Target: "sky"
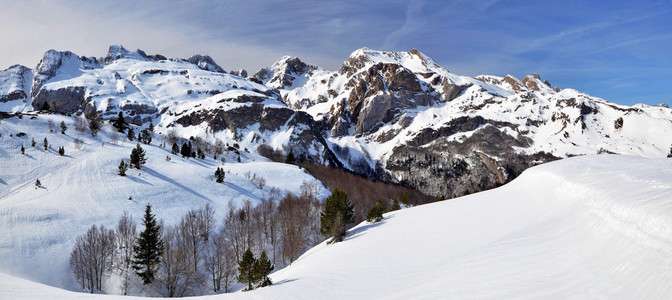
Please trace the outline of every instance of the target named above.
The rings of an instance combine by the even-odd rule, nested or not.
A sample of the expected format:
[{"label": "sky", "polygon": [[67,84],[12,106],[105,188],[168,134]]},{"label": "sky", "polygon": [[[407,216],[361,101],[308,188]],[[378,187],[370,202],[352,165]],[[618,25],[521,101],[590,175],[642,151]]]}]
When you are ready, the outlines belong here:
[{"label": "sky", "polygon": [[168,57],[186,58],[194,54],[208,54],[226,70],[246,69],[250,74],[270,65],[284,55],[291,55],[329,70],[337,70],[350,53],[362,47],[392,51],[419,50],[455,74],[473,76],[484,74],[503,76],[510,74],[518,78],[535,73],[559,88],[572,88],[622,105],[672,103],[672,0],[615,1],[520,1],[474,0],[308,1],[233,0],[219,1],[102,1],[22,1],[0,0],[0,37],[0,70],[17,63],[34,68],[47,50],[71,51],[79,55],[104,57],[110,45],[120,44],[130,50],[141,49],[150,54],[161,54]]}]

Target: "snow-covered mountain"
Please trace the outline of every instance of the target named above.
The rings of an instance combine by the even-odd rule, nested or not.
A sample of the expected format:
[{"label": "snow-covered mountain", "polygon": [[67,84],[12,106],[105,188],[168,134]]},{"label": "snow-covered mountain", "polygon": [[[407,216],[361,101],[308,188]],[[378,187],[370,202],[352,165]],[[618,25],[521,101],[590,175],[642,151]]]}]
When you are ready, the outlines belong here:
[{"label": "snow-covered mountain", "polygon": [[[506,186],[465,197],[388,213],[382,223],[372,224],[363,223],[351,230],[345,241],[333,245],[320,244],[307,252],[291,265],[270,275],[275,285],[253,291],[202,297],[197,299],[445,299],[498,299],[519,298],[530,299],[549,298],[668,299],[672,293],[672,263],[669,258],[672,247],[671,232],[672,160],[612,155],[593,155],[572,158],[531,168]],[[70,292],[0,273],[0,297],[11,299],[127,299],[127,296],[104,296]],[[44,225],[64,222],[53,209],[68,207],[69,202],[54,204],[50,215],[38,219]],[[46,244],[56,241],[45,237],[45,229],[35,239]]]},{"label": "snow-covered mountain", "polygon": [[[329,71],[288,56],[246,78],[228,74],[209,57],[197,55],[185,60],[147,54],[140,50],[132,52],[120,46],[111,46],[107,55],[100,58],[80,57],[70,52],[48,51],[34,70],[18,66],[0,72],[0,110],[7,112],[31,111],[48,102],[53,111],[74,114],[98,110],[108,119],[114,119],[120,110],[133,123],[147,127],[151,121],[159,133],[174,129],[180,136],[215,136],[229,143],[237,143],[253,151],[263,148],[286,153],[291,150],[305,160],[349,169],[376,179],[405,184],[434,196],[451,197],[494,187],[510,180],[532,165],[565,157],[603,152],[658,157],[665,156],[672,141],[672,110],[661,106],[636,105],[631,107],[619,105],[570,89],[558,89],[534,74],[520,80],[510,75],[503,77],[484,75],[473,78],[454,74],[419,51],[389,52],[362,48],[353,52],[338,71]],[[244,69],[230,73],[246,76]]]}]

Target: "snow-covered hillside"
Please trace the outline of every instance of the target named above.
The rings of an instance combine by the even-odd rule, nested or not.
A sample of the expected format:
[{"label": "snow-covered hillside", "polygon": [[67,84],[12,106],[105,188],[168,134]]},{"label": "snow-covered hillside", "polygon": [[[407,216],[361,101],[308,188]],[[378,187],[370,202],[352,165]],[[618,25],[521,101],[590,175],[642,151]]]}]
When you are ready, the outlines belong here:
[{"label": "snow-covered hillside", "polygon": [[[240,151],[241,164],[235,152],[228,152],[215,161],[209,154],[207,159],[187,159],[171,154],[170,147],[160,148],[161,138],[157,135],[151,145],[141,145],[147,153],[147,162],[141,170],[129,169],[126,177],[119,177],[117,168],[122,158],[127,161],[136,142],[112,142],[112,127],[107,127],[94,139],[87,133],[75,132],[72,118],[58,115],[39,115],[33,120],[28,114],[21,118],[3,119],[0,128],[0,251],[0,270],[50,285],[72,289],[77,287],[68,266],[68,260],[76,237],[82,234],[93,224],[101,224],[113,229],[124,210],[128,211],[136,220],[140,220],[146,204],[151,204],[156,215],[168,225],[175,224],[189,209],[198,209],[209,203],[218,212],[217,219],[221,220],[229,202],[242,203],[248,199],[256,203],[273,188],[298,194],[303,181],[314,182],[314,178],[295,166],[271,162],[257,155]],[[50,118],[57,126],[63,120],[69,128],[64,135],[57,132],[49,132],[47,123]],[[261,190],[246,177],[248,172],[266,179],[266,184]],[[227,171],[225,183],[215,183],[213,173],[218,166]],[[74,138],[80,138],[84,144],[78,151],[73,144]],[[319,184],[321,199],[330,193]],[[43,148],[44,137],[51,146],[46,152]],[[65,147],[65,155],[61,156],[56,152],[59,147]],[[43,187],[37,189],[34,182],[39,179]],[[22,144],[26,148],[24,156],[20,151]],[[37,143],[35,147],[30,146],[33,138]],[[222,165],[222,157],[227,162]]]},{"label": "snow-covered hillside", "polygon": [[[672,160],[610,155],[593,155],[562,160],[531,168],[511,183],[496,189],[456,199],[412,208],[386,214],[384,222],[376,224],[362,224],[352,229],[344,242],[331,245],[321,244],[307,252],[290,266],[271,275],[275,285],[250,292],[215,296],[230,299],[473,299],[506,299],[511,298],[534,299],[598,298],[617,299],[669,299],[672,295],[672,258]],[[0,293],[9,299],[68,298],[99,298],[56,289],[2,274]]]}]

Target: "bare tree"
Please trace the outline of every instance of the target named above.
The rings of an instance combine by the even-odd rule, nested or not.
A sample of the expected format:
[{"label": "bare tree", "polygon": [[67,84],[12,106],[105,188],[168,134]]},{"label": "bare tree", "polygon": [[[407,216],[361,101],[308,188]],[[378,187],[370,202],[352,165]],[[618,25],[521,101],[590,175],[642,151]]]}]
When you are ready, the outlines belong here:
[{"label": "bare tree", "polygon": [[310,235],[311,213],[311,202],[309,198],[299,197],[289,193],[279,202],[277,210],[277,216],[280,233],[280,237],[282,244],[282,251],[283,261],[291,264],[304,250],[308,244]]},{"label": "bare tree", "polygon": [[[202,274],[197,271],[193,257],[192,247],[193,237],[189,231],[190,224],[182,222],[178,226],[168,228],[163,232],[165,246],[162,258],[159,264],[158,276],[157,277],[159,284],[166,289],[168,297],[182,297],[189,294],[195,295],[204,282],[204,278]],[[183,217],[182,221],[188,220],[193,211]]]},{"label": "bare tree", "polygon": [[252,248],[254,242],[253,238],[255,230],[252,217],[252,205],[250,200],[248,198],[240,209],[236,209],[233,202],[229,202],[226,216],[223,225],[223,229],[225,234],[231,243],[236,255],[236,261],[240,261],[244,252],[245,252],[247,248]]},{"label": "bare tree", "polygon": [[176,143],[179,139],[179,137],[174,129],[171,129],[166,133],[164,137],[167,142],[171,144]]},{"label": "bare tree", "polygon": [[49,130],[49,132],[54,132],[55,128],[56,125],[54,120],[52,119],[47,119],[47,123]]},{"label": "bare tree", "polygon": [[225,149],[225,146],[223,142],[219,139],[215,139],[215,142],[213,147],[213,151],[216,156],[221,156],[223,153]]},{"label": "bare tree", "polygon": [[82,149],[84,142],[78,137],[73,140],[74,148],[78,150]]},{"label": "bare tree", "polygon": [[224,285],[224,292],[228,293],[230,286],[236,275],[236,265],[235,254],[231,246],[228,242],[224,234],[222,230],[220,232],[213,234],[206,247],[205,264],[206,269],[211,277],[213,291],[218,293],[222,288],[222,282]]},{"label": "bare tree", "polygon": [[77,116],[74,118],[74,122],[75,130],[79,132],[85,132],[88,127],[88,123],[86,119],[81,116]]},{"label": "bare tree", "polygon": [[110,134],[110,141],[111,143],[116,144],[121,140],[121,136],[118,131],[114,130],[112,130]]},{"label": "bare tree", "polygon": [[98,227],[94,224],[84,235],[80,236],[76,239],[75,247],[70,258],[70,266],[78,280],[82,282],[82,287],[89,289],[92,294],[95,289],[101,290],[102,286],[103,276],[112,269],[114,259],[115,239],[114,231],[107,229],[103,226]]},{"label": "bare tree", "polygon": [[260,248],[270,253],[273,257],[273,264],[275,264],[277,255],[276,251],[278,247],[278,236],[279,234],[277,226],[277,217],[276,219],[277,204],[283,196],[283,193],[277,188],[272,188],[270,192],[262,198],[260,203],[255,207],[256,214],[254,214],[257,218],[258,229],[260,237]]},{"label": "bare tree", "polygon": [[133,245],[135,244],[136,236],[136,225],[129,213],[125,211],[124,212],[118,223],[116,230],[116,244],[119,252],[117,263],[117,267],[120,272],[120,276],[122,280],[120,287],[124,295],[127,295],[130,285],[130,279],[134,272],[132,271],[133,259]]}]

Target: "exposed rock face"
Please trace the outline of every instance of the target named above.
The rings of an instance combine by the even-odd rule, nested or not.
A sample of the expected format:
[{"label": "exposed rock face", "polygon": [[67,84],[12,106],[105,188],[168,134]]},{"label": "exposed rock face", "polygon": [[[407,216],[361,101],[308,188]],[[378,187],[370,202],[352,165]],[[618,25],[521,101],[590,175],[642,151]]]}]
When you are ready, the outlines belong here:
[{"label": "exposed rock face", "polygon": [[[187,59],[187,61],[198,66],[200,68],[204,70],[210,71],[212,72],[223,73],[225,72],[210,56],[206,55],[201,55],[197,54],[192,56]],[[245,77],[247,76],[242,76]]]},{"label": "exposed rock face", "polygon": [[[408,52],[386,52],[363,48],[353,52],[338,71],[330,72],[306,63],[295,57],[286,56],[250,77],[243,69],[226,73],[209,56],[195,55],[185,60],[147,54],[141,50],[131,52],[120,46],[111,46],[105,58],[79,57],[70,52],[48,51],[34,71],[18,65],[0,72],[0,104],[32,106],[36,110],[46,101],[55,112],[84,113],[96,110],[106,119],[115,119],[120,110],[129,122],[142,125],[152,122],[158,130],[175,129],[189,135],[199,131],[205,136],[222,138],[259,152],[292,151],[301,159],[346,168],[374,179],[394,182],[414,187],[429,195],[451,197],[495,187],[507,182],[532,165],[568,156],[599,153],[645,154],[649,156],[665,156],[670,142],[632,136],[632,124],[649,124],[658,137],[672,131],[672,112],[669,108],[641,105],[630,107],[616,105],[570,89],[559,90],[535,73],[519,80],[511,75],[503,77],[484,75],[473,78],[455,75],[415,49]],[[30,109],[18,108],[9,111],[24,111]]]}]

